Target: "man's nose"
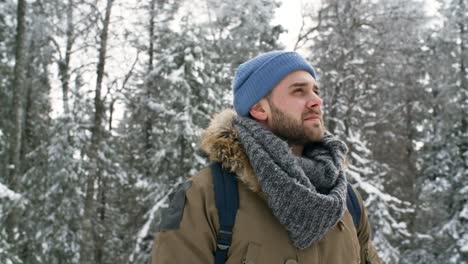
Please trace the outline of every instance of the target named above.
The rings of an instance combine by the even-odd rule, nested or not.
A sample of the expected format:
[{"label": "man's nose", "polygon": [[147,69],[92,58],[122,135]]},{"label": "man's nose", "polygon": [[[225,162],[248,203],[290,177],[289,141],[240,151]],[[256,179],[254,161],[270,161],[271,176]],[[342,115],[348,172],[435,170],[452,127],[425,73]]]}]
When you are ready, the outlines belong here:
[{"label": "man's nose", "polygon": [[312,108],[319,108],[321,107],[323,102],[320,96],[315,93],[312,93],[312,94],[308,100],[306,106],[306,107],[311,109]]}]

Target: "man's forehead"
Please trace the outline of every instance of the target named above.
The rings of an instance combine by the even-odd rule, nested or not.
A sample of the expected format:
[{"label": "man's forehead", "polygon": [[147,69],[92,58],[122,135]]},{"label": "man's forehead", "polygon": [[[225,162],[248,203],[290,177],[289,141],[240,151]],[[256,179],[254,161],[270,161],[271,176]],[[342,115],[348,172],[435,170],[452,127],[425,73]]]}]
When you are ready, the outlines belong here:
[{"label": "man's forehead", "polygon": [[313,78],[311,74],[305,71],[296,71],[289,74],[282,80],[283,84],[285,84],[289,86],[292,85],[297,86],[300,84],[306,85],[310,84],[315,85],[316,83],[315,79]]}]

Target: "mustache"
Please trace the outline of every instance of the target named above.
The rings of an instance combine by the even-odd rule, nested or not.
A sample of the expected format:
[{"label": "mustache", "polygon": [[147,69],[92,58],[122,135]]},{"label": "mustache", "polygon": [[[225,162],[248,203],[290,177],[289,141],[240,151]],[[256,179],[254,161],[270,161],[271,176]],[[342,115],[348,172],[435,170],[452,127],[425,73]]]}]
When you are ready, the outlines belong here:
[{"label": "mustache", "polygon": [[304,112],[303,111],[302,117],[304,118],[311,115],[317,115],[321,117],[322,117],[322,111],[319,109],[311,109]]}]

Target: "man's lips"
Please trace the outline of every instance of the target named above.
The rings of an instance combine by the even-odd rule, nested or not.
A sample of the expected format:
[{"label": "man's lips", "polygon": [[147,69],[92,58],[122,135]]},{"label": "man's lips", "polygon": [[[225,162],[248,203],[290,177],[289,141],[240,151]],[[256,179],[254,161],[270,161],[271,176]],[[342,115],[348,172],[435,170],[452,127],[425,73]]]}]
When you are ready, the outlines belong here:
[{"label": "man's lips", "polygon": [[321,116],[319,115],[311,115],[304,118],[305,122],[307,120],[318,120],[316,119],[320,120],[321,118]]}]

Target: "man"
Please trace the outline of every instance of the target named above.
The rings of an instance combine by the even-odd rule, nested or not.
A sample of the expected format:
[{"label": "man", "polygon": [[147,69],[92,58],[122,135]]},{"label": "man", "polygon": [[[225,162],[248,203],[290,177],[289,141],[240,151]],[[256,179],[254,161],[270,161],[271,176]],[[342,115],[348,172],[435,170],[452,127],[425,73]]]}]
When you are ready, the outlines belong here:
[{"label": "man", "polygon": [[[370,239],[370,227],[365,209],[359,196],[359,204],[362,209],[358,229],[354,226],[352,217],[346,206],[347,184],[343,162],[348,148],[344,143],[324,130],[322,115],[322,103],[314,69],[297,52],[273,51],[258,56],[240,65],[233,82],[234,104],[235,111],[225,110],[216,116],[202,136],[202,148],[207,154],[211,162],[220,162],[224,168],[237,176],[238,180],[239,207],[233,229],[232,243],[227,254],[226,263],[288,263],[327,263],[331,264],[368,263],[380,263]],[[163,216],[163,222],[156,236],[153,248],[153,264],[180,263],[214,263],[214,255],[217,245],[216,238],[220,228],[213,187],[213,172],[207,167],[181,186],[171,202],[168,216]]]}]

